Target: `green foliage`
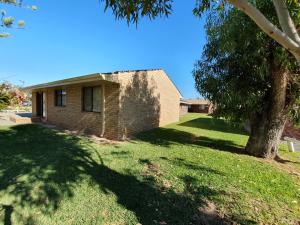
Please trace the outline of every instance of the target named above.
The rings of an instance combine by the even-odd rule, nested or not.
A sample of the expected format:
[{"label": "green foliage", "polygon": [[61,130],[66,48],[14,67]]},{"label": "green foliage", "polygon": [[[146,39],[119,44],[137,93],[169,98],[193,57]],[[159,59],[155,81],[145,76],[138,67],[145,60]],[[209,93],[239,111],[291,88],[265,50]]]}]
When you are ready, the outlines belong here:
[{"label": "green foliage", "polygon": [[0,84],[0,92],[2,99],[2,108],[0,107],[1,109],[9,107],[12,108],[17,108],[21,106],[24,101],[29,100],[30,102],[30,96],[29,96],[24,92],[23,92],[19,86],[15,85],[12,84],[8,82],[3,82],[5,83]]},{"label": "green foliage", "polygon": [[[10,16],[6,16],[6,14],[7,14],[5,10],[1,10],[1,22],[0,27],[5,28],[14,28],[14,21],[15,21],[14,17]],[[34,11],[37,10],[37,6],[31,5],[33,6],[26,6],[23,4],[23,0],[0,0],[0,4],[8,4],[23,8],[26,8]],[[25,24],[25,21],[23,20],[19,20],[17,23],[17,28],[24,28]],[[5,38],[10,36],[10,33],[4,32],[0,32],[0,38]]]},{"label": "green foliage", "polygon": [[[243,13],[233,8],[227,10],[227,15],[222,19],[218,15],[212,14],[208,17],[206,27],[208,40],[203,52],[202,59],[197,62],[193,73],[196,83],[196,87],[201,94],[216,104],[217,108],[214,115],[236,120],[243,120],[248,119],[252,113],[261,113],[264,109],[270,93],[271,82],[270,65],[270,59],[275,58],[282,68],[288,67],[291,73],[289,89],[289,94],[290,98],[294,98],[299,95],[299,81],[296,60],[283,48],[263,32]],[[278,23],[274,8],[272,3],[268,1],[261,1],[256,5],[274,24]]]},{"label": "green foliage", "polygon": [[[109,8],[112,10],[117,20],[118,19],[125,19],[129,23],[138,23],[139,19],[143,17],[147,17],[151,19],[155,19],[157,17],[168,17],[172,12],[172,8],[173,0],[101,0],[105,2],[105,11]],[[214,9],[214,10],[223,11],[225,7],[226,0],[216,1],[218,0],[196,0],[194,9],[192,11],[195,16],[200,16],[204,11]]]},{"label": "green foliage", "polygon": [[14,18],[10,16],[11,17],[6,17],[2,18],[2,22],[5,27],[11,27],[14,21]]},{"label": "green foliage", "polygon": [[155,19],[158,16],[168,16],[172,11],[172,4],[173,0],[128,0],[101,0],[104,1],[106,6],[105,9],[111,8],[117,20],[118,19],[126,19],[128,23],[133,22],[133,23],[137,23],[139,21],[140,17],[147,17],[151,19]]},{"label": "green foliage", "polygon": [[[117,19],[125,19],[128,23],[132,22],[137,24],[141,17],[149,17],[150,19],[154,19],[158,16],[164,16],[168,17],[172,12],[172,8],[173,0],[101,0],[105,2],[105,10],[111,8],[113,12]],[[201,16],[204,12],[209,11],[219,12],[223,14],[225,12],[231,7],[226,0],[195,0],[195,6],[192,11],[195,16]],[[287,4],[293,19],[297,19],[296,23],[300,22],[300,10],[299,12],[300,2],[297,0],[287,0]],[[248,0],[256,6],[262,4],[263,2],[259,0]],[[275,10],[273,7],[273,13]]]},{"label": "green foliage", "polygon": [[17,0],[0,0],[0,4],[1,3],[13,4],[16,5],[17,4]]},{"label": "green foliage", "polygon": [[299,96],[296,100],[296,102],[292,108],[291,109],[289,113],[290,115],[290,117],[297,127],[299,127],[300,123],[300,98]]},{"label": "green foliage", "polygon": [[8,33],[0,33],[0,38],[6,38],[10,36],[10,34]]},{"label": "green foliage", "polygon": [[8,107],[10,102],[10,98],[8,94],[4,93],[3,94],[0,90],[0,110],[2,110]]}]

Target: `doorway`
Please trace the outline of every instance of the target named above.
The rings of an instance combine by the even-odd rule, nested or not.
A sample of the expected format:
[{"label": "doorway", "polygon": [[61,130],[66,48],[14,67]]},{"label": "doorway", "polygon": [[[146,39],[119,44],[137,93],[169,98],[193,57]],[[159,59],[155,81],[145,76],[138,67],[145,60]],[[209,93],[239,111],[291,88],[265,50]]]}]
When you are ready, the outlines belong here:
[{"label": "doorway", "polygon": [[43,92],[37,92],[36,95],[36,114],[38,117],[42,117],[44,113],[43,110],[44,112],[43,107],[44,109],[43,104],[44,106],[43,101]]}]

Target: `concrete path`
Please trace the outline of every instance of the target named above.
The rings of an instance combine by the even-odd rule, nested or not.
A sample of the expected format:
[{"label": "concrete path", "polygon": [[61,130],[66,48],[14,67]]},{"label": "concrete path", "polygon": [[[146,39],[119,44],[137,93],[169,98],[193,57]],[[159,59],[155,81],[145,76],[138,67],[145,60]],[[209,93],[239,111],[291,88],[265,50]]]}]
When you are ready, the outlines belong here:
[{"label": "concrete path", "polygon": [[11,122],[9,119],[9,115],[11,115],[11,113],[6,113],[0,112],[0,126],[4,126],[15,125],[15,123]]},{"label": "concrete path", "polygon": [[8,118],[12,115],[16,114],[22,117],[31,117],[31,113],[20,113],[4,112],[0,112],[0,126],[5,126],[16,125],[18,124],[13,122]]}]

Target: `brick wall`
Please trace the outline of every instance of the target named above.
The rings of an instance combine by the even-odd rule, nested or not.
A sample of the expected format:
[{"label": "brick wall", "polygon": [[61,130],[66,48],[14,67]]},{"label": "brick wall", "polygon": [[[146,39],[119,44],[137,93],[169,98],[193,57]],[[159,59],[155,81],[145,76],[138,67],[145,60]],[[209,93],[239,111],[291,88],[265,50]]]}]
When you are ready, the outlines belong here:
[{"label": "brick wall", "polygon": [[184,115],[188,113],[188,105],[186,104],[180,104],[180,116]]},{"label": "brick wall", "polygon": [[123,73],[119,75],[119,81],[121,85],[120,104],[119,133],[119,137],[127,137],[135,134],[141,131],[147,130],[166,125],[170,123],[177,122],[179,119],[179,105],[180,95],[177,90],[167,76],[162,70],[156,70],[154,71],[144,71],[132,73]]},{"label": "brick wall", "polygon": [[205,104],[201,105],[191,105],[189,109],[188,108],[188,112],[203,113],[210,114],[212,113],[214,109],[213,110],[213,105],[211,104]]},{"label": "brick wall", "polygon": [[[83,85],[71,85],[71,86],[52,88],[47,89],[47,121],[67,129],[74,130],[78,131],[92,134],[101,135],[102,127],[102,113],[90,112],[83,112],[81,103],[82,99],[82,91]],[[66,98],[66,107],[61,107],[55,106],[55,90],[62,88],[65,89],[67,93]]]},{"label": "brick wall", "polygon": [[[103,136],[112,139],[121,139],[135,134],[141,131],[147,130],[175,122],[179,121],[179,103],[180,95],[177,90],[167,76],[162,70],[155,70],[157,71],[139,72],[134,73],[132,72],[117,74],[112,74],[110,77],[120,83],[115,83],[103,81],[99,81],[90,83],[71,85],[53,88],[48,88],[43,90],[47,95],[46,101],[47,111],[47,121],[67,129],[82,132],[94,134],[98,136],[105,135]],[[89,86],[96,86],[101,84],[105,98],[103,99],[104,107],[104,112],[99,113],[95,112],[86,112],[82,111],[82,88]],[[55,89],[65,89],[67,93],[65,107],[59,107],[55,106]],[[33,91],[33,112],[35,113],[36,104],[35,103],[35,94]]]},{"label": "brick wall", "polygon": [[105,83],[105,88],[104,93],[105,91],[105,102],[104,129],[104,135],[106,138],[113,139],[118,139],[119,137],[118,131],[119,127],[119,122],[120,104],[119,100],[120,90],[119,84],[111,83],[107,83],[106,85]]},{"label": "brick wall", "polygon": [[165,125],[179,121],[179,116],[180,98],[180,94],[170,79],[167,75],[163,70],[158,70],[160,71],[150,71],[154,79],[157,84],[157,90],[160,94],[160,100],[161,110],[159,126],[165,126]]}]

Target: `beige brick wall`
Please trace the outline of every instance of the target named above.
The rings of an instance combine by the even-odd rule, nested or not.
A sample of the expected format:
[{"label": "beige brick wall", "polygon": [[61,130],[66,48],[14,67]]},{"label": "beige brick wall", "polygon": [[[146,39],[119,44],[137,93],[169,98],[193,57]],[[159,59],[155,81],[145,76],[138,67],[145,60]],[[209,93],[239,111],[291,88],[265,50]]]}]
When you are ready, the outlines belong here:
[{"label": "beige brick wall", "polygon": [[172,82],[164,71],[160,70],[156,74],[154,70],[149,72],[153,74],[154,79],[157,84],[157,90],[159,91],[160,95],[160,102],[161,106],[160,121],[159,126],[165,126],[165,125],[179,121],[179,115],[180,99],[181,95],[180,94]]},{"label": "beige brick wall", "polygon": [[[102,117],[101,113],[91,112],[83,112],[81,103],[82,99],[82,89],[84,85],[71,85],[71,86],[52,88],[47,89],[47,121],[67,129],[74,130],[78,131],[92,134],[101,135],[102,127]],[[55,90],[59,89],[61,88],[65,89],[67,93],[66,100],[66,107],[61,107],[55,106]]]},{"label": "beige brick wall", "polygon": [[119,101],[119,95],[120,93],[119,84],[111,83],[107,83],[104,90],[105,94],[105,101],[104,128],[104,135],[106,138],[113,139],[118,139],[119,137],[118,131],[119,127],[119,122],[118,124],[120,110]]},{"label": "beige brick wall", "polygon": [[[141,131],[147,130],[175,122],[179,121],[179,105],[180,95],[175,87],[164,72],[160,70],[141,72],[134,73],[132,72],[109,75],[119,83],[101,81],[90,83],[71,85],[61,87],[51,88],[44,90],[47,94],[47,121],[70,130],[74,130],[87,133],[91,133],[99,136],[103,135],[108,138],[113,139],[119,139],[131,136]],[[104,112],[99,113],[93,112],[82,112],[82,88],[86,86],[96,86],[101,84],[105,98],[103,99],[104,107]],[[63,88],[67,91],[66,107],[59,107],[55,106],[55,90]],[[36,105],[35,102],[35,94],[33,91],[33,112],[35,112]]]},{"label": "beige brick wall", "polygon": [[133,135],[141,131],[147,130],[166,125],[170,123],[177,122],[179,119],[179,106],[180,94],[164,72],[161,70],[156,70],[152,71],[144,71],[132,73],[123,73],[119,75],[119,81],[121,85],[120,105],[119,132],[119,137],[125,137]]},{"label": "beige brick wall", "polygon": [[180,104],[180,114],[179,112],[180,116],[182,116],[188,113],[188,105],[184,104]]},{"label": "beige brick wall", "polygon": [[[51,88],[46,89],[45,91],[47,94],[47,122],[52,123],[64,128],[71,130],[92,134],[99,136],[103,135],[108,138],[113,139],[118,138],[118,125],[119,103],[119,86],[118,84],[102,82],[94,82],[83,84],[73,85]],[[82,111],[82,91],[83,87],[97,86],[101,85],[104,90],[105,100],[105,106],[104,108],[105,112],[86,112]],[[67,93],[66,100],[66,107],[61,107],[55,106],[55,90],[62,88],[65,89]],[[103,127],[102,123],[103,119],[102,116],[106,117],[105,118],[105,128],[103,133]]]}]

